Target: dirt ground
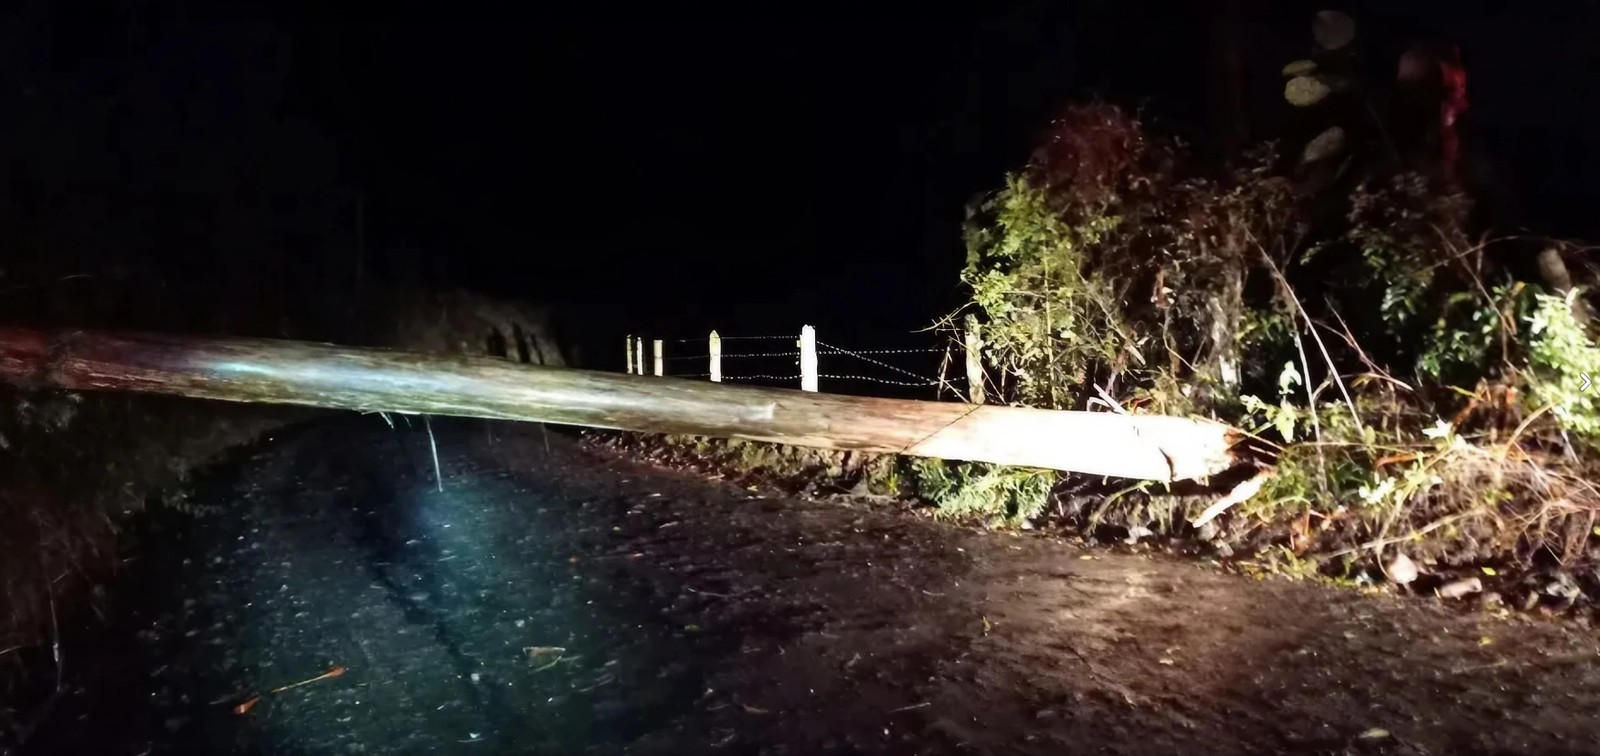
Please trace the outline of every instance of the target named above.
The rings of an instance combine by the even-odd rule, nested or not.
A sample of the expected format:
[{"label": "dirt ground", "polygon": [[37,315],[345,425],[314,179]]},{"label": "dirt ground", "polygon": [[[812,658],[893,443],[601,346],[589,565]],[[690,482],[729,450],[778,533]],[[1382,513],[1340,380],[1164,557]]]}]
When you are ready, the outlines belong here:
[{"label": "dirt ground", "polygon": [[[1181,560],[1081,549],[1049,537],[978,533],[907,516],[877,503],[783,498],[616,458],[536,427],[474,422],[435,423],[443,481],[434,480],[428,436],[420,426],[391,431],[374,417],[313,425],[252,450],[216,473],[205,494],[213,514],[154,516],[139,532],[110,625],[77,619],[65,635],[65,683],[22,751],[42,753],[684,753],[1155,754],[1223,753],[1600,754],[1600,639],[1567,624],[1471,615],[1428,603],[1291,582],[1249,580]],[[263,691],[334,670],[342,673],[276,694]]]}]

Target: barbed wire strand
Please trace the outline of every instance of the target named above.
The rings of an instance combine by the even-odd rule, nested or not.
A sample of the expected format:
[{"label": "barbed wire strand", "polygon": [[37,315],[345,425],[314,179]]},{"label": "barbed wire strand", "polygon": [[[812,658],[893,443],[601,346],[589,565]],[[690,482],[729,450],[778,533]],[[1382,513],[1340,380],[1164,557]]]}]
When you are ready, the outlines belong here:
[{"label": "barbed wire strand", "polygon": [[926,381],[931,380],[927,376],[921,375],[911,371],[903,369],[879,360],[863,356],[861,354],[842,349],[832,345],[827,345],[819,343],[818,346],[824,346],[837,352],[851,356],[864,361],[919,380]]},{"label": "barbed wire strand", "polygon": [[[956,391],[956,387],[947,380],[932,380],[916,382],[891,380],[869,376],[832,374],[819,374],[819,378],[834,380],[857,381],[904,387],[917,387],[946,386]],[[793,375],[723,375],[723,381],[756,380],[799,380],[801,376]],[[693,379],[702,379],[711,377],[708,373],[663,376]]]},{"label": "barbed wire strand", "polygon": [[[784,335],[782,336],[719,336],[719,341],[758,340],[793,340],[798,341],[798,335]],[[707,342],[710,340],[708,335],[707,337],[686,338],[670,340],[669,343],[694,343]]]},{"label": "barbed wire strand", "polygon": [[725,359],[730,358],[752,357],[750,358],[784,357],[798,357],[801,353],[798,351],[791,351],[787,352],[747,353],[725,353],[721,356]]},{"label": "barbed wire strand", "polygon": [[723,374],[724,381],[755,380],[773,380],[796,381],[802,378],[798,375],[766,375],[762,374],[748,375],[731,375]]},{"label": "barbed wire strand", "polygon": [[943,381],[937,380],[926,380],[915,382],[892,380],[868,376],[828,374],[819,374],[819,378],[838,380],[850,380],[877,383],[887,385],[911,387],[926,387],[940,385]]},{"label": "barbed wire strand", "polygon": [[[801,353],[797,351],[782,352],[744,353],[725,353],[720,356],[724,359],[735,358],[760,358],[783,357],[798,357]],[[707,360],[712,356],[708,354],[696,354],[698,355],[674,356],[669,356],[662,358],[666,361],[702,360]]]},{"label": "barbed wire strand", "polygon": [[849,351],[831,347],[827,348],[819,348],[818,354],[846,354],[863,355],[874,354],[879,355],[902,354],[919,354],[940,353],[946,350],[937,348],[891,349],[857,350]]}]

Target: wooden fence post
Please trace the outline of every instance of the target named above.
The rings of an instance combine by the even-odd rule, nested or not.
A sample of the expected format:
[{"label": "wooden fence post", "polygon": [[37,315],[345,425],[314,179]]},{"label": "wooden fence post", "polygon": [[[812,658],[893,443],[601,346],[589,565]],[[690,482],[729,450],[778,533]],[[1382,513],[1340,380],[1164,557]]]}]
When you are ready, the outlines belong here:
[{"label": "wooden fence post", "polygon": [[659,339],[653,340],[654,372],[654,376],[664,376],[664,370],[663,341]]},{"label": "wooden fence post", "polygon": [[635,363],[638,375],[645,375],[644,343],[642,337],[635,337],[634,346],[635,344]]},{"label": "wooden fence post", "polygon": [[805,324],[802,329],[799,342],[800,352],[801,388],[805,391],[815,392],[819,391],[818,382],[818,361],[816,347],[816,336],[814,327]]},{"label": "wooden fence post", "polygon": [[721,368],[721,341],[720,336],[716,330],[711,330],[709,337],[709,356],[710,362],[709,367],[710,381],[715,382],[721,382],[722,377]]},{"label": "wooden fence post", "polygon": [[965,342],[966,372],[969,390],[969,402],[980,405],[986,403],[986,393],[984,375],[981,357],[981,336],[979,323],[975,315],[969,314],[965,317]]},{"label": "wooden fence post", "polygon": [[635,371],[635,347],[634,345],[635,337],[630,335],[626,337],[626,369],[628,374],[632,375]]}]

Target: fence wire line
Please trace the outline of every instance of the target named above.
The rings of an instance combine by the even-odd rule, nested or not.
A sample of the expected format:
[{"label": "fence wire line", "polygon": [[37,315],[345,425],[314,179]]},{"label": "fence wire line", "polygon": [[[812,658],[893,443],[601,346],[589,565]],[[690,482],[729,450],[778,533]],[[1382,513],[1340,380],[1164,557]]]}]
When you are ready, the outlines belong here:
[{"label": "fence wire line", "polygon": [[[746,353],[725,353],[720,356],[724,359],[735,358],[759,358],[782,357],[798,357],[801,353],[797,351],[784,352]],[[700,355],[676,356],[670,356],[662,358],[666,361],[702,360],[707,360],[712,356],[708,354],[698,354]]]},{"label": "fence wire line", "polygon": [[[756,375],[722,375],[723,381],[752,380],[777,380],[792,381],[801,379],[801,375]],[[695,377],[709,377],[709,373],[704,375]]]},{"label": "fence wire line", "polygon": [[[938,385],[940,381],[913,382],[884,379],[867,376],[821,374],[817,377],[835,380],[851,380],[907,387],[924,387]],[[725,375],[721,377],[725,381],[754,380],[783,380],[788,381],[799,380],[801,376],[755,375]],[[670,377],[697,379],[710,378],[709,373],[679,375]]]},{"label": "fence wire line", "polygon": [[924,380],[915,382],[886,379],[867,376],[851,375],[819,374],[818,378],[824,378],[838,380],[851,380],[883,384],[888,385],[910,387],[925,387],[938,385],[943,382],[939,380]]},{"label": "fence wire line", "polygon": [[[719,340],[724,341],[751,340],[762,340],[766,341],[777,340],[789,340],[798,341],[798,336],[793,334],[788,335],[776,336],[719,336]],[[706,337],[686,338],[670,340],[668,343],[696,343],[709,342],[710,338]]]},{"label": "fence wire line", "polygon": [[[848,356],[917,380],[912,381],[889,379],[863,375],[837,374],[820,374],[816,377],[833,380],[856,381],[903,387],[929,387],[949,385],[947,378],[931,378],[865,355],[948,354],[948,348],[916,348],[851,350],[818,341],[817,354]],[[724,381],[786,381],[801,380],[804,376],[796,375],[759,374],[734,375],[725,373],[722,377]],[[749,358],[800,357],[800,351],[781,351],[779,352],[725,353],[720,356],[725,359]],[[778,336],[719,336],[720,341],[772,341],[797,339],[792,335]],[[706,354],[663,356],[663,362],[679,362],[693,360],[708,360],[712,355]],[[709,337],[676,339],[666,342],[678,344],[709,342]],[[676,376],[687,378],[710,378],[709,373]]]},{"label": "fence wire line", "polygon": [[823,344],[819,342],[818,346],[827,348],[837,353],[844,354],[907,376],[923,381],[931,381],[936,384],[938,379],[930,379],[923,375],[891,365],[885,362],[868,357],[862,356],[862,354],[842,349],[833,345]]},{"label": "fence wire line", "polygon": [[831,347],[818,349],[818,354],[844,354],[863,355],[874,354],[879,355],[902,354],[917,354],[938,353],[945,352],[943,348],[886,349],[847,351]]},{"label": "fence wire line", "polygon": [[723,359],[731,358],[750,357],[754,358],[773,357],[798,357],[801,353],[798,351],[791,351],[787,352],[747,353],[725,353],[721,355]]}]

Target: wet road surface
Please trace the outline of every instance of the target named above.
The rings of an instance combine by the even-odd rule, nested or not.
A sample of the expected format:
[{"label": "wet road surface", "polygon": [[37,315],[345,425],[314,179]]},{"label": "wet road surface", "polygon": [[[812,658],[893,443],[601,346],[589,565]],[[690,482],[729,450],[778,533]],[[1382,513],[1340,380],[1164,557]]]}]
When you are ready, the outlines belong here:
[{"label": "wet road surface", "polygon": [[110,627],[77,622],[67,636],[65,691],[23,752],[277,754],[426,753],[1600,753],[1600,644],[1584,630],[1456,615],[1434,606],[1303,585],[1251,582],[1175,561],[1080,551],[1050,539],[977,534],[855,504],[783,500],[601,456],[536,426],[434,421],[443,480],[435,480],[429,438],[419,421],[391,430],[377,417],[353,417],[287,432],[225,466],[202,486],[198,513],[158,512],[137,531]]}]

